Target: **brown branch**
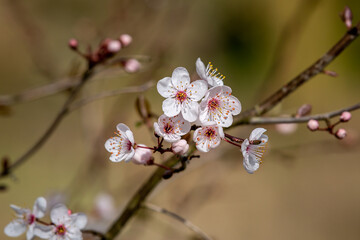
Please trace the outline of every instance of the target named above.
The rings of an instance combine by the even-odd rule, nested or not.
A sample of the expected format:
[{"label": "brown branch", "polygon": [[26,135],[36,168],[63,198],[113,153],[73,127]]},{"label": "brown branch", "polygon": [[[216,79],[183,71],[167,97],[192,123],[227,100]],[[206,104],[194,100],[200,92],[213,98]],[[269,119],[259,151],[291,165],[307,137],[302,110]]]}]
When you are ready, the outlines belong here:
[{"label": "brown branch", "polygon": [[301,73],[269,97],[259,104],[248,110],[240,114],[237,121],[231,126],[233,127],[240,125],[250,117],[255,116],[261,116],[269,111],[286,97],[293,92],[299,87],[318,74],[323,72],[324,68],[329,64],[347,47],[357,38],[360,32],[360,21],[356,26],[349,30],[329,51],[314,63]]},{"label": "brown branch", "polygon": [[104,238],[104,234],[94,230],[82,230],[81,232],[84,234],[90,234],[94,236],[96,236],[100,239],[103,239]]},{"label": "brown branch", "polygon": [[247,124],[253,125],[262,124],[269,124],[288,123],[302,123],[307,122],[312,119],[317,120],[323,120],[325,121],[340,115],[345,111],[353,111],[359,109],[360,109],[360,103],[351,106],[334,111],[326,113],[308,116],[296,118],[297,117],[256,117],[250,118]]},{"label": "brown branch", "polygon": [[34,145],[6,169],[0,174],[0,178],[9,175],[15,169],[23,163],[33,155],[36,151],[40,149],[43,145],[49,138],[69,111],[70,104],[74,101],[78,93],[82,88],[87,81],[93,74],[93,68],[89,67],[82,76],[81,82],[73,89],[70,95],[60,111],[52,123],[46,131]]},{"label": "brown branch", "polygon": [[213,239],[209,236],[203,231],[198,227],[186,219],[173,212],[169,211],[166,209],[160,207],[153,204],[147,203],[146,203],[142,205],[145,208],[151,210],[155,212],[161,213],[170,217],[182,223],[187,227],[198,235],[201,239],[207,240],[211,240]]}]

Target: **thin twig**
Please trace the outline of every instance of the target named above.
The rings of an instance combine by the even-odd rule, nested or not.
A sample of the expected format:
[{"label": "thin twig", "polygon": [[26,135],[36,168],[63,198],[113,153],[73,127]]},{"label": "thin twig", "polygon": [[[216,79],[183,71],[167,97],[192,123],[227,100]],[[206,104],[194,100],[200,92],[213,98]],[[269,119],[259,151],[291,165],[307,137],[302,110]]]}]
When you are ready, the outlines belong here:
[{"label": "thin twig", "polygon": [[288,123],[302,123],[307,122],[312,119],[317,120],[323,120],[325,121],[337,116],[339,116],[345,111],[353,111],[359,109],[360,109],[360,103],[356,103],[358,104],[352,105],[352,106],[340,109],[339,110],[326,113],[308,116],[296,118],[297,117],[253,117],[246,123],[251,125],[264,124],[269,124]]},{"label": "thin twig", "polygon": [[198,235],[201,239],[207,240],[211,240],[213,239],[209,236],[203,231],[198,227],[186,219],[182,217],[175,213],[163,208],[150,203],[146,203],[142,205],[145,208],[151,210],[155,212],[161,213],[170,217],[182,223],[187,227]]},{"label": "thin twig", "polygon": [[110,91],[103,92],[99,94],[80,100],[72,104],[69,109],[69,113],[79,108],[92,102],[97,100],[106,98],[116,96],[123,94],[132,93],[139,93],[144,92],[155,85],[153,81],[150,81],[140,86],[136,86],[126,87],[121,89]]},{"label": "thin twig", "polygon": [[240,125],[248,118],[254,116],[261,116],[269,111],[286,97],[297,89],[306,82],[318,74],[323,72],[324,68],[328,65],[345,49],[357,38],[360,32],[360,21],[357,25],[348,31],[346,33],[329,51],[318,60],[281,88],[269,97],[259,104],[248,110],[240,114],[237,121],[233,123],[232,127]]},{"label": "thin twig", "polygon": [[82,88],[89,78],[92,76],[93,72],[93,68],[89,67],[84,73],[82,77],[81,81],[72,91],[67,100],[58,114],[52,123],[46,131],[34,145],[20,157],[3,172],[0,176],[0,178],[3,177],[7,176],[9,174],[16,168],[26,161],[33,154],[38,150],[41,148],[41,147],[49,138],[69,111],[70,104],[74,101],[78,93]]}]

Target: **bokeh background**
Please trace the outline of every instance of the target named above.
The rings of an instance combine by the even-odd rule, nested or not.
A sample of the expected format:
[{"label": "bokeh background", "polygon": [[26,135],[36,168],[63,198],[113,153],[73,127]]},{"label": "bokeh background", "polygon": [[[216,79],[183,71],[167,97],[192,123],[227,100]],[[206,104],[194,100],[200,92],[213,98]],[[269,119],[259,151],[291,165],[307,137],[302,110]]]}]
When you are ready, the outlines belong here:
[{"label": "bokeh background", "polygon": [[[0,7],[0,95],[16,93],[77,75],[85,68],[84,61],[67,47],[68,38],[76,37],[82,50],[89,44],[95,47],[101,39],[127,33],[133,36],[133,44],[118,54],[124,56],[135,55],[148,56],[150,60],[143,61],[141,72],[134,74],[126,74],[119,68],[112,68],[96,76],[81,93],[82,98],[104,91],[139,85],[151,80],[156,81],[171,74],[175,67],[182,66],[195,74],[195,61],[199,56],[206,62],[211,61],[226,76],[225,80],[246,109],[262,100],[324,54],[346,31],[344,24],[340,21],[338,13],[347,5],[353,10],[355,24],[360,18],[360,2],[356,0],[228,0],[197,1],[151,0],[109,0],[99,1],[77,0],[48,1],[2,0]],[[275,126],[267,126],[270,144],[264,163],[256,174],[250,175],[243,169],[241,152],[228,144],[223,143],[210,153],[192,161],[187,170],[162,183],[149,198],[150,202],[175,212],[194,223],[215,239],[360,239],[360,183],[359,113],[354,111],[352,121],[343,125],[349,133],[347,139],[340,141],[325,132],[311,132],[301,123],[294,133],[283,135]],[[153,140],[145,126],[135,127],[140,119],[135,110],[136,94],[127,94],[95,102],[69,114],[43,148],[17,169],[12,178],[1,179],[1,184],[7,184],[7,190],[0,192],[0,229],[14,218],[8,204],[31,207],[38,196],[46,196],[52,203],[62,201],[75,211],[86,212],[90,219],[89,228],[105,231],[133,194],[155,168],[110,162],[103,144],[112,135],[117,123],[122,122],[132,127],[137,143],[152,144]],[[274,116],[292,114],[304,103],[313,105],[313,113],[323,113],[354,104],[359,101],[360,73],[360,39],[356,41],[327,68],[340,74],[337,78],[319,75],[299,89],[268,114]],[[0,154],[14,160],[27,150],[44,132],[62,106],[69,93],[63,92],[50,97],[15,105],[0,114]],[[163,215],[143,209],[126,227],[119,239],[196,239],[193,233],[181,224]],[[113,198],[113,210],[104,219],[94,205],[100,194]],[[160,114],[162,98],[153,87],[145,95],[150,102],[154,112]],[[232,134],[246,138],[254,127],[242,126],[231,130]],[[10,239],[0,230],[0,239]],[[112,209],[111,201],[104,204]],[[161,161],[163,156],[157,156],[157,161]]]}]

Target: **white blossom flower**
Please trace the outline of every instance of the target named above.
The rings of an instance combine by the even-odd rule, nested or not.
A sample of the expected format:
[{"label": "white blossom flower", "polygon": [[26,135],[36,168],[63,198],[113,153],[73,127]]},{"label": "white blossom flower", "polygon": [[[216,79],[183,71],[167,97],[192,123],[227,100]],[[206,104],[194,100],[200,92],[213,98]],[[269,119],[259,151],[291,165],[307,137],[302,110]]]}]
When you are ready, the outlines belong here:
[{"label": "white blossom flower", "polygon": [[163,111],[166,116],[171,117],[175,116],[181,113],[184,119],[190,122],[192,122],[196,120],[198,116],[199,105],[197,101],[201,100],[201,99],[205,94],[207,90],[207,86],[206,82],[202,80],[198,80],[190,83],[190,79],[188,71],[182,67],[177,67],[173,72],[171,77],[166,77],[158,81],[157,85],[157,89],[160,95],[166,98],[163,102],[162,107]]},{"label": "white blossom flower", "polygon": [[200,110],[199,119],[202,124],[204,124],[207,122],[214,122],[218,125],[224,127],[228,127],[232,124],[233,120],[233,115],[238,115],[241,111],[241,104],[239,100],[235,97],[231,95],[232,91],[230,87],[226,86],[217,86],[208,90],[204,98],[200,104]]},{"label": "white blossom flower", "polygon": [[196,148],[201,151],[204,152],[209,152],[212,148],[216,148],[224,137],[224,135],[222,127],[212,122],[211,124],[211,122],[207,124],[209,125],[202,126],[201,128],[196,129],[195,133],[194,131],[193,139],[196,144]]},{"label": "white blossom flower", "polygon": [[262,134],[267,131],[266,129],[262,128],[255,128],[250,135],[249,139],[245,139],[241,146],[242,152],[242,153],[244,157],[243,163],[244,167],[248,173],[252,173],[256,171],[259,167],[262,162],[262,159],[267,146],[268,139],[268,135]]},{"label": "white blossom flower", "polygon": [[170,142],[175,142],[181,139],[181,135],[182,136],[189,132],[191,127],[190,123],[183,118],[181,114],[177,115],[173,117],[168,117],[164,114],[159,117],[158,122],[154,122],[154,130],[156,134],[164,138],[165,141]]},{"label": "white blossom flower", "polygon": [[119,162],[123,160],[126,162],[130,161],[134,155],[135,151],[134,150],[134,146],[135,144],[133,134],[129,128],[124,124],[121,123],[117,125],[117,137],[113,137],[107,140],[105,144],[105,149],[111,153],[111,155],[109,159],[114,162]]},{"label": "white blossom flower", "polygon": [[202,62],[200,58],[198,58],[196,62],[196,70],[200,78],[207,81],[208,84],[212,87],[218,86],[222,86],[223,85],[223,81],[225,78],[225,76],[216,71],[219,70],[216,68],[214,69],[210,61],[206,68],[205,67],[204,63]]},{"label": "white blossom flower", "polygon": [[51,220],[54,225],[44,226],[46,225],[39,225],[35,227],[35,232],[36,236],[44,239],[57,240],[82,240],[82,234],[81,230],[85,227],[87,222],[87,218],[85,214],[81,213],[77,213],[73,214],[68,210],[66,206],[62,204],[57,204],[51,211],[50,216]]},{"label": "white blossom flower", "polygon": [[32,212],[30,209],[21,208],[15,205],[9,205],[15,212],[17,218],[10,223],[5,227],[4,232],[7,236],[14,237],[20,236],[22,234],[28,229],[26,235],[26,239],[29,240],[34,237],[34,228],[36,224],[36,218],[42,218],[45,214],[47,204],[45,198],[40,197],[35,200]]}]

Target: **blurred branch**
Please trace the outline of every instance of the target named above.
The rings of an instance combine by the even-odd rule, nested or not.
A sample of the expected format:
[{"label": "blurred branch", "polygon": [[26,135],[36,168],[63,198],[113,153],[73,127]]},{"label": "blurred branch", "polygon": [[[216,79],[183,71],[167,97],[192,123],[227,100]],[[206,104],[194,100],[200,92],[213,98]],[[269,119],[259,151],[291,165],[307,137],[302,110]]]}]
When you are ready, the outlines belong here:
[{"label": "blurred branch", "polygon": [[36,151],[40,149],[43,145],[49,138],[69,111],[69,108],[71,104],[75,99],[77,95],[87,81],[93,74],[93,70],[94,68],[89,66],[89,67],[83,74],[80,82],[72,91],[62,108],[52,123],[46,131],[34,145],[20,157],[10,165],[0,174],[0,178],[6,176],[10,174],[19,166],[31,157]]},{"label": "blurred branch", "polygon": [[334,117],[339,116],[345,111],[353,111],[359,109],[360,109],[360,103],[356,104],[336,111],[320,114],[303,117],[254,117],[250,118],[247,124],[253,125],[260,124],[268,124],[289,123],[302,123],[307,122],[312,119],[317,120],[322,120],[326,121]]},{"label": "blurred branch", "polygon": [[71,105],[69,109],[69,113],[77,109],[94,101],[106,98],[129,93],[140,93],[144,92],[154,86],[154,81],[150,81],[140,86],[136,86],[126,87],[121,89],[110,91],[103,92],[99,94],[80,100]]},{"label": "blurred branch", "polygon": [[202,239],[207,240],[211,240],[212,238],[210,237],[198,227],[186,219],[173,212],[169,211],[168,210],[155,205],[150,203],[146,203],[142,205],[145,208],[151,210],[155,212],[161,213],[170,217],[182,223],[187,227],[194,232]]},{"label": "blurred branch", "polygon": [[237,119],[239,119],[231,126],[234,127],[243,124],[244,120],[246,123],[250,117],[255,116],[261,116],[269,111],[286,97],[297,89],[306,82],[318,74],[323,72],[324,68],[329,64],[345,49],[357,38],[360,32],[360,21],[357,25],[348,31],[346,33],[329,51],[314,63],[301,73],[292,80],[282,87],[269,97],[259,104],[248,110],[241,113]]},{"label": "blurred branch", "polygon": [[90,234],[94,236],[96,236],[100,239],[104,238],[104,234],[101,233],[94,230],[84,230],[80,231],[84,234],[84,233],[86,234]]}]

